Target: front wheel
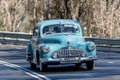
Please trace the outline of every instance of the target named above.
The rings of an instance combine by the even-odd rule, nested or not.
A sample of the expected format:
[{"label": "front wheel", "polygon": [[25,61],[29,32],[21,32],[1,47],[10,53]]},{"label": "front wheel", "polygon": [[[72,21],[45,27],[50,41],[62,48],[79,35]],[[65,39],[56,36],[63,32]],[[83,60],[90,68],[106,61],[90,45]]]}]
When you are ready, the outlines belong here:
[{"label": "front wheel", "polygon": [[87,61],[86,64],[86,68],[89,70],[93,70],[94,66],[94,61]]},{"label": "front wheel", "polygon": [[32,63],[30,63],[30,67],[31,69],[35,69],[36,68],[36,64]]},{"label": "front wheel", "polygon": [[75,65],[76,67],[80,67],[81,65],[81,63],[76,63]]},{"label": "front wheel", "polygon": [[46,72],[47,66],[48,65],[41,63],[40,63],[40,71],[44,72],[45,70]]}]

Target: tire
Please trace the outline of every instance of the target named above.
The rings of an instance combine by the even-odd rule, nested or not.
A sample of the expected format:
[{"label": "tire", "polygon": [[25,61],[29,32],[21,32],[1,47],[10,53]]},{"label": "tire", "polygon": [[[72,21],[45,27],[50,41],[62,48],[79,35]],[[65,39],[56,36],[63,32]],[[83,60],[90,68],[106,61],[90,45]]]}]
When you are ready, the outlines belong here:
[{"label": "tire", "polygon": [[47,65],[42,63],[40,63],[40,67],[39,67],[41,72],[42,72],[46,71],[47,67]]},{"label": "tire", "polygon": [[94,66],[94,61],[88,61],[87,60],[86,65],[87,70],[93,70]]},{"label": "tire", "polygon": [[30,63],[30,68],[32,69],[36,69],[36,64],[32,63]]},{"label": "tire", "polygon": [[81,65],[81,63],[76,63],[75,65],[76,67],[80,67]]}]

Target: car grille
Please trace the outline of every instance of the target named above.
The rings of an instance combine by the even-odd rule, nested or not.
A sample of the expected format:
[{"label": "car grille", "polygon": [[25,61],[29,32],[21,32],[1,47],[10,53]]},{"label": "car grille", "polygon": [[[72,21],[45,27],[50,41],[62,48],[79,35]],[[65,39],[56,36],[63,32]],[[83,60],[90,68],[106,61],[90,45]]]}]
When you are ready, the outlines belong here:
[{"label": "car grille", "polygon": [[60,58],[69,58],[76,57],[80,57],[80,54],[84,51],[77,49],[70,49],[72,50],[66,49],[61,49],[55,52],[56,54],[57,52],[57,57]]}]

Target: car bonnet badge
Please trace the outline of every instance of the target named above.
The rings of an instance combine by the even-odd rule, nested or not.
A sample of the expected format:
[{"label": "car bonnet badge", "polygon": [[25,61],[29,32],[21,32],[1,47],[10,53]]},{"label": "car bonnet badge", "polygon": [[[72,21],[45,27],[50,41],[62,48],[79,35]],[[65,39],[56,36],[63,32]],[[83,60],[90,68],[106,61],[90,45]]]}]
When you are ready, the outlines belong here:
[{"label": "car bonnet badge", "polygon": [[69,50],[73,49],[71,48],[73,47],[68,47]]}]

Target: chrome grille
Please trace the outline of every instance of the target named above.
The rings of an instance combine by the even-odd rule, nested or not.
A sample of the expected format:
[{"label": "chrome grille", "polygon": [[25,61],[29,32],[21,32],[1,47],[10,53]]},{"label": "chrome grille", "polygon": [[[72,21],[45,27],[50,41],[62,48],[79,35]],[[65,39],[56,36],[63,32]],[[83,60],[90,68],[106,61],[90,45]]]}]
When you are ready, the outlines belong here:
[{"label": "chrome grille", "polygon": [[72,50],[66,49],[61,49],[55,52],[56,53],[57,53],[58,58],[69,58],[76,57],[80,57],[80,54],[84,51],[77,49],[70,49]]}]

